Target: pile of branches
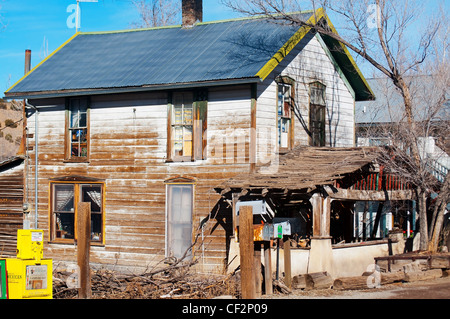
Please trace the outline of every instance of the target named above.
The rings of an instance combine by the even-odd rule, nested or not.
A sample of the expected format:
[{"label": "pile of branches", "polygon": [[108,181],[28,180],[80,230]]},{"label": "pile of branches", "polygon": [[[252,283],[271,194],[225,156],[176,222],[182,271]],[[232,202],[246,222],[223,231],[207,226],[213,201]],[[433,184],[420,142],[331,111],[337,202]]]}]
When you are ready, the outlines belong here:
[{"label": "pile of branches", "polygon": [[[189,265],[178,265],[177,267],[169,266],[164,269],[152,272],[147,272],[139,275],[131,274],[124,274],[112,270],[106,269],[91,270],[91,283],[92,299],[174,299],[178,298],[183,299],[208,299],[223,295],[230,295],[239,299],[240,289],[240,282],[235,273],[230,274],[226,276],[202,277],[195,273],[191,273]],[[53,275],[53,299],[71,299],[78,298],[78,289],[74,288],[70,288],[67,284],[67,278],[73,274],[66,272],[55,272]]]}]

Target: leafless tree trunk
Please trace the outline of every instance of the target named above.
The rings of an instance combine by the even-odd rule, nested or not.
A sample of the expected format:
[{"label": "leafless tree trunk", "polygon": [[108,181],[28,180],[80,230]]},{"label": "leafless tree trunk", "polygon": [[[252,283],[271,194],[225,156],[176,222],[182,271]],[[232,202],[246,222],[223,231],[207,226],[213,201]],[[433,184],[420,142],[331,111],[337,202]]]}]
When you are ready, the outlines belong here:
[{"label": "leafless tree trunk", "polygon": [[[418,1],[400,0],[375,0],[312,0],[308,1],[294,0],[222,0],[226,5],[243,14],[255,16],[260,15],[268,16],[276,23],[281,21],[310,28],[314,32],[331,37],[347,47],[368,63],[380,74],[387,78],[401,96],[402,102],[402,117],[394,131],[387,132],[391,140],[391,147],[385,157],[385,166],[398,173],[409,182],[416,186],[420,220],[421,239],[420,250],[428,250],[428,226],[426,200],[432,190],[437,191],[439,203],[449,202],[448,192],[437,190],[443,185],[431,177],[427,163],[421,154],[421,139],[430,136],[428,124],[433,123],[433,117],[443,108],[448,96],[448,55],[448,18],[443,8],[438,12],[433,12],[433,16],[422,16],[426,5]],[[418,100],[412,90],[410,76],[429,74],[436,70],[445,74],[436,78],[443,89],[435,94],[438,98],[435,104],[427,106],[427,112],[433,116],[418,121]],[[300,20],[298,15],[291,13],[307,9],[316,9],[321,6],[342,20],[341,36],[334,32],[333,27],[316,20],[316,24]],[[437,210],[429,235],[434,239],[439,236],[440,218],[444,216],[442,210]],[[422,27],[416,29],[418,20]],[[440,66],[431,68],[432,64]]]},{"label": "leafless tree trunk", "polygon": [[448,173],[443,186],[440,190],[440,193],[436,201],[430,226],[429,247],[429,251],[435,252],[438,250],[438,246],[441,232],[443,228],[444,222],[444,218],[449,197],[450,189],[450,178]]},{"label": "leafless tree trunk", "polygon": [[133,5],[135,6],[138,11],[140,16],[140,20],[132,25],[135,27],[140,28],[147,28],[172,25],[177,21],[177,16],[181,9],[180,1],[172,0],[132,0]]}]

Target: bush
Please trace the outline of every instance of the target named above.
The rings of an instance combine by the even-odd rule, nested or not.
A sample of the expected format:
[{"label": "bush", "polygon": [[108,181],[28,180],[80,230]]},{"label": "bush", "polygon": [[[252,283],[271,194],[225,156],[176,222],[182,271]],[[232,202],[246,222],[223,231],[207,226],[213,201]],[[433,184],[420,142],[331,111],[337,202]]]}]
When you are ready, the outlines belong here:
[{"label": "bush", "polygon": [[5,126],[8,127],[12,128],[16,128],[18,127],[17,123],[14,123],[16,122],[10,119],[6,119],[8,120],[5,120]]},{"label": "bush", "polygon": [[5,138],[8,142],[13,143],[14,142],[11,134],[7,134],[5,137]]},{"label": "bush", "polygon": [[7,103],[2,99],[0,99],[0,109],[5,109],[6,111],[7,107]]}]

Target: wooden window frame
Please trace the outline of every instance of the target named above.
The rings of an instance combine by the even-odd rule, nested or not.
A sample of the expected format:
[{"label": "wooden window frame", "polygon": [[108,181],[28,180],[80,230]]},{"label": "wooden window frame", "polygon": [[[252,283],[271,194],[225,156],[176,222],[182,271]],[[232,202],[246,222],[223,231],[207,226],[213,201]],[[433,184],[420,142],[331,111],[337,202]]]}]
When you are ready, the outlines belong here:
[{"label": "wooden window frame", "polygon": [[[326,87],[322,82],[316,81],[309,84],[309,129],[311,134],[309,138],[309,146],[322,147],[326,146]],[[321,104],[317,103],[313,103],[311,96],[312,96],[312,89],[314,86],[318,87],[324,91],[322,91],[323,97],[323,103]],[[318,123],[324,127],[320,129],[319,136],[319,141],[316,141],[315,136],[317,130],[312,123]],[[323,120],[319,122],[313,117],[316,112],[320,112],[323,113]]]},{"label": "wooden window frame", "polygon": [[[293,149],[295,142],[295,131],[294,133],[295,122],[293,118],[295,103],[295,92],[296,84],[295,80],[287,76],[280,76],[276,78],[276,103],[277,119],[276,123],[277,133],[277,142],[279,153],[285,153]],[[279,90],[280,86],[290,86],[290,100],[289,104],[290,110],[289,115],[290,116],[286,117],[281,114],[279,109],[280,105],[279,95],[280,91]],[[287,147],[281,147],[281,122],[283,118],[289,119],[289,127],[288,143]]]},{"label": "wooden window frame", "polygon": [[[101,210],[99,213],[91,211],[91,216],[94,214],[101,215],[101,240],[91,240],[91,245],[105,245],[105,182],[89,181],[51,181],[49,185],[50,192],[49,197],[49,213],[50,243],[61,244],[74,244],[77,239],[77,225],[78,203],[81,202],[82,186],[100,186],[101,190]],[[57,223],[55,215],[58,213],[55,209],[55,185],[73,185],[74,189],[74,203],[73,211],[74,217],[74,223],[73,227],[74,231],[73,238],[61,238],[57,237]],[[66,212],[58,212],[61,213],[68,213]],[[78,202],[75,199],[79,200]]]},{"label": "wooden window frame", "polygon": [[[168,102],[167,129],[167,162],[193,162],[199,160],[207,160],[207,127],[208,93],[208,89],[200,89],[198,90],[169,92]],[[192,106],[192,147],[190,156],[180,156],[174,154],[173,136],[174,120],[174,94],[192,94],[193,99]]]},{"label": "wooden window frame", "polygon": [[[90,154],[90,113],[91,105],[89,97],[79,97],[75,98],[67,98],[66,101],[65,124],[65,158],[64,162],[84,163],[89,162]],[[86,101],[87,106],[86,111],[86,144],[87,152],[86,156],[72,156],[72,145],[71,132],[73,129],[71,126],[71,103],[75,100],[82,100]]]},{"label": "wooden window frame", "polygon": [[[169,211],[171,196],[170,188],[174,186],[190,186],[191,188],[191,221],[191,238],[190,245],[192,246],[194,239],[193,229],[194,223],[195,199],[195,192],[196,180],[192,178],[181,177],[177,177],[165,181],[166,188],[165,221],[166,226],[165,229],[165,257],[172,257],[170,253],[169,232],[170,223],[169,216],[170,212]],[[191,253],[185,257],[192,257],[194,254],[194,247],[191,247]]]}]

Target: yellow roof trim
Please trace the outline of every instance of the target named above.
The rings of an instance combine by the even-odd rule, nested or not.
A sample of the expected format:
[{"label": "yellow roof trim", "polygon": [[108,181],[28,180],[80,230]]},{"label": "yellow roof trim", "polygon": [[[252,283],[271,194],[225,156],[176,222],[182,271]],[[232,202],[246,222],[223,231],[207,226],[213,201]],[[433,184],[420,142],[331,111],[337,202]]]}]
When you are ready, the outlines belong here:
[{"label": "yellow roof trim", "polygon": [[29,75],[33,72],[40,66],[49,59],[60,50],[65,46],[77,36],[80,34],[81,34],[81,32],[77,32],[60,46],[53,52],[43,60],[31,70],[20,79],[4,93],[8,93],[11,90]]},{"label": "yellow roof trim", "polygon": [[[304,37],[311,29],[311,27],[303,26],[294,34],[292,38],[288,40],[284,46],[272,57],[256,75],[264,81],[267,77]],[[323,18],[324,18],[333,33],[338,34],[336,29],[326,14],[323,8],[318,8],[315,12],[305,23],[313,25]],[[374,94],[367,81],[363,75],[361,71],[354,60],[348,49],[343,43],[339,42],[340,45],[356,72],[372,95]]]},{"label": "yellow roof trim", "polygon": [[[264,80],[295,47],[304,37],[311,29],[311,27],[303,26],[298,30],[270,60],[264,66],[256,75],[257,76]],[[320,8],[315,11],[315,13],[305,22],[308,24],[314,24],[320,20],[321,18],[325,16],[324,9]]]}]

